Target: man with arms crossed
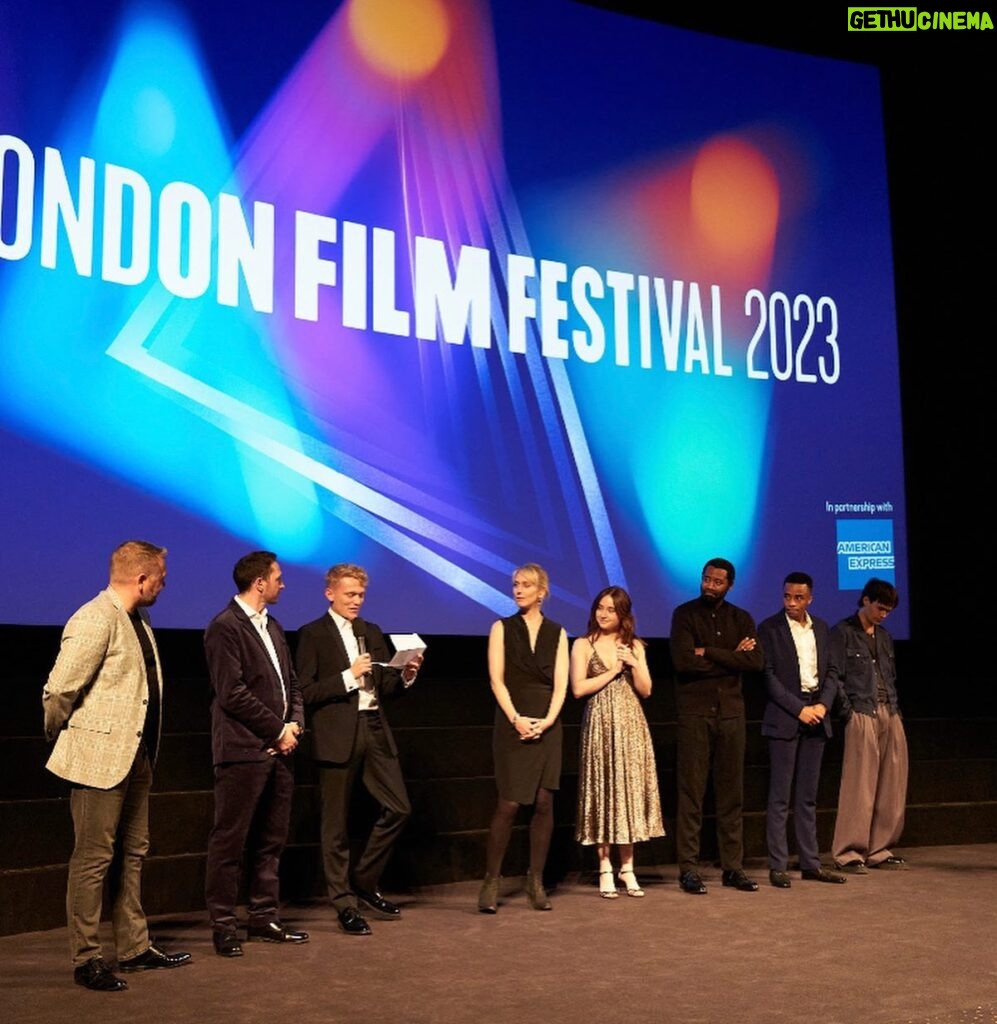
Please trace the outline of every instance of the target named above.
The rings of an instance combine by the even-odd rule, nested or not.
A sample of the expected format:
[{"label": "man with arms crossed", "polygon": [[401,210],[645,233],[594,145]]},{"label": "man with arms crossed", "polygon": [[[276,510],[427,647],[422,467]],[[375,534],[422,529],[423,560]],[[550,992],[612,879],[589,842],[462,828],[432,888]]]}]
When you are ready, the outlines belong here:
[{"label": "man with arms crossed", "polygon": [[890,850],[903,831],[908,773],[908,753],[904,728],[897,703],[895,659],[892,638],[881,624],[899,601],[897,589],[888,581],[870,578],[860,596],[858,613],[835,626],[830,635],[829,675],[840,690],[846,726],[838,811],[832,849],[837,868],[850,873],[865,874],[868,868],[906,869],[906,861]]},{"label": "man with arms crossed", "polygon": [[794,572],[786,576],[783,586],[783,611],[760,622],[757,635],[764,654],[764,676],[768,699],[762,722],[762,735],[768,738],[770,761],[770,780],[766,821],[770,883],[777,888],[789,888],[787,826],[790,795],[795,777],[794,827],[802,879],[831,883],[844,883],[844,876],[821,868],[817,837],[816,806],[820,769],[826,742],[831,733],[828,712],[837,693],[837,683],[827,675],[828,624],[807,614],[812,600],[813,579],[806,573]]},{"label": "man with arms crossed", "polygon": [[678,789],[676,840],[680,870],[679,887],[689,894],[706,894],[706,887],[697,869],[704,798],[708,776],[712,765],[723,885],[742,891],[756,891],[758,885],[743,872],[743,771],[745,748],[745,717],[741,679],[742,672],[762,669],[762,652],[756,641],[755,623],[747,612],[725,601],[735,581],[735,568],[727,559],[712,558],[703,566],[700,597],[674,609],[669,646],[675,671],[678,715],[677,769]]},{"label": "man with arms crossed", "polygon": [[[274,552],[257,551],[240,558],[232,572],[238,595],[210,623],[203,638],[213,694],[211,709],[215,809],[214,822],[208,841],[205,891],[216,953],[226,958],[243,955],[237,932],[236,906],[240,866],[245,851],[248,864],[248,939],[287,943],[306,943],[308,934],[283,926],[279,919],[279,861],[287,839],[294,783],[292,755],[304,726],[302,700],[283,629],[266,609],[277,601],[285,583]],[[245,850],[252,826],[254,848]]]},{"label": "man with arms crossed", "polygon": [[119,991],[129,987],[103,961],[98,933],[104,883],[117,844],[121,851],[121,871],[113,897],[112,922],[119,969],[133,971],[178,967],[190,961],[189,953],[165,953],[151,942],[141,901],[141,871],[149,846],[148,804],[152,778],[161,732],[162,675],[156,645],[145,608],[154,604],[166,581],[165,549],[142,541],[125,541],[111,555],[109,587],[74,613],[64,629],[59,654],[43,691],[45,736],[56,743],[46,767],[73,784],[70,801],[76,839],[68,870],[67,909],[71,955],[76,983],[94,990]]},{"label": "man with arms crossed", "polygon": [[[331,603],[327,612],[298,631],[297,667],[303,693],[311,714],[314,757],[318,763],[321,806],[321,845],[327,890],[344,932],[353,935],[371,934],[358,902],[385,920],[398,918],[401,910],[378,891],[379,879],[411,810],[394,740],[382,704],[412,684],[423,659],[417,655],[401,672],[384,664],[391,659],[381,629],[359,617],[368,582],[367,572],[359,566],[342,563],[333,566],[327,571],[325,597]],[[351,794],[359,773],[365,786],[382,808],[350,880],[350,846],[347,817]]]}]

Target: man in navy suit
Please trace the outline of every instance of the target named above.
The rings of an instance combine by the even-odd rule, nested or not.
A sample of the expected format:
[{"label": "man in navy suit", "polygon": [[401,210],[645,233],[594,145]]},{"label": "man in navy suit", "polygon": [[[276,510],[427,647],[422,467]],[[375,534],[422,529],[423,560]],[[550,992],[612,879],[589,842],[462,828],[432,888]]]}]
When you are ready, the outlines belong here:
[{"label": "man in navy suit", "polygon": [[[326,574],[326,599],[331,603],[326,614],[299,629],[297,667],[304,698],[310,710],[314,757],[318,764],[321,805],[321,843],[327,891],[346,934],[365,935],[371,932],[359,904],[386,920],[399,917],[401,909],[383,897],[378,888],[380,876],[411,811],[397,750],[383,707],[384,700],[400,693],[414,682],[422,657],[418,655],[401,670],[388,666],[389,652],[381,629],[359,617],[368,582],[367,572],[359,566],[343,563],[332,566]],[[382,809],[350,879],[350,844],[347,819],[351,793],[358,776]]]},{"label": "man in navy suit", "polygon": [[[303,730],[303,703],[284,633],[279,623],[267,613],[267,606],[276,603],[285,584],[274,552],[258,551],[239,559],[232,574],[238,592],[226,608],[213,619],[205,632],[204,643],[213,695],[211,710],[215,808],[214,823],[208,841],[206,872],[206,902],[212,924],[214,948],[220,956],[235,957],[243,954],[237,935],[236,904],[241,860],[245,851],[248,867],[248,938],[274,942],[302,943],[309,936],[281,925],[279,918],[279,862],[287,837],[294,783],[292,753]],[[253,848],[245,849],[253,826]]]},{"label": "man in navy suit", "polygon": [[816,822],[816,804],[820,770],[826,741],[831,732],[828,714],[836,693],[836,682],[827,675],[829,633],[827,623],[808,614],[813,595],[813,580],[807,573],[792,572],[784,580],[783,611],[759,623],[758,638],[764,653],[764,674],[768,699],[762,722],[762,735],[768,738],[771,770],[766,823],[771,885],[789,889],[787,823],[790,795],[795,777],[794,826],[802,879],[833,883],[846,882],[841,874],[823,869],[819,859]]}]

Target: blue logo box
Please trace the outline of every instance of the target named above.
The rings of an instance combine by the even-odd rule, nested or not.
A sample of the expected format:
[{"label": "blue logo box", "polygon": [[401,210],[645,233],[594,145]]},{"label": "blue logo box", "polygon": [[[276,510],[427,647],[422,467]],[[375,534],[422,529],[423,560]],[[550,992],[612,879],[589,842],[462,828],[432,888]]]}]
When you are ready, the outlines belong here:
[{"label": "blue logo box", "polygon": [[861,590],[870,577],[877,577],[895,584],[895,558],[892,519],[840,519],[836,521],[837,539],[836,548],[838,572],[838,587],[842,590]]}]

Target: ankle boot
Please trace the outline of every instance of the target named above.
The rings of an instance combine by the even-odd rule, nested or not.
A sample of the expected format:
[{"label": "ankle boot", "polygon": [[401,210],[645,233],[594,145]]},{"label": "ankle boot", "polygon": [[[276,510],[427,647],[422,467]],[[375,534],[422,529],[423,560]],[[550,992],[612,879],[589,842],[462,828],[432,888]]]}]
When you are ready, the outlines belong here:
[{"label": "ankle boot", "polygon": [[530,870],[527,873],[526,889],[529,900],[533,909],[540,911],[548,911],[553,908],[544,888],[541,875]]},{"label": "ankle boot", "polygon": [[492,914],[497,913],[498,894],[501,876],[486,874],[482,882],[478,898],[478,908],[480,912]]}]

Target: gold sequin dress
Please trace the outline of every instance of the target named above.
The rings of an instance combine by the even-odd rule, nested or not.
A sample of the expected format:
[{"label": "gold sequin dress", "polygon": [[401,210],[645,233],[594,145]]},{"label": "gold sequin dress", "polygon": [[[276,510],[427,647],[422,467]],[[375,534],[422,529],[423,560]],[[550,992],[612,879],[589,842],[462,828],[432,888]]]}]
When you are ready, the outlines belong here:
[{"label": "gold sequin dress", "polygon": [[[590,697],[585,708],[581,731],[576,839],[582,844],[629,844],[664,835],[653,748],[647,722],[627,671]],[[607,670],[593,647],[588,667],[588,677],[596,676]]]}]

